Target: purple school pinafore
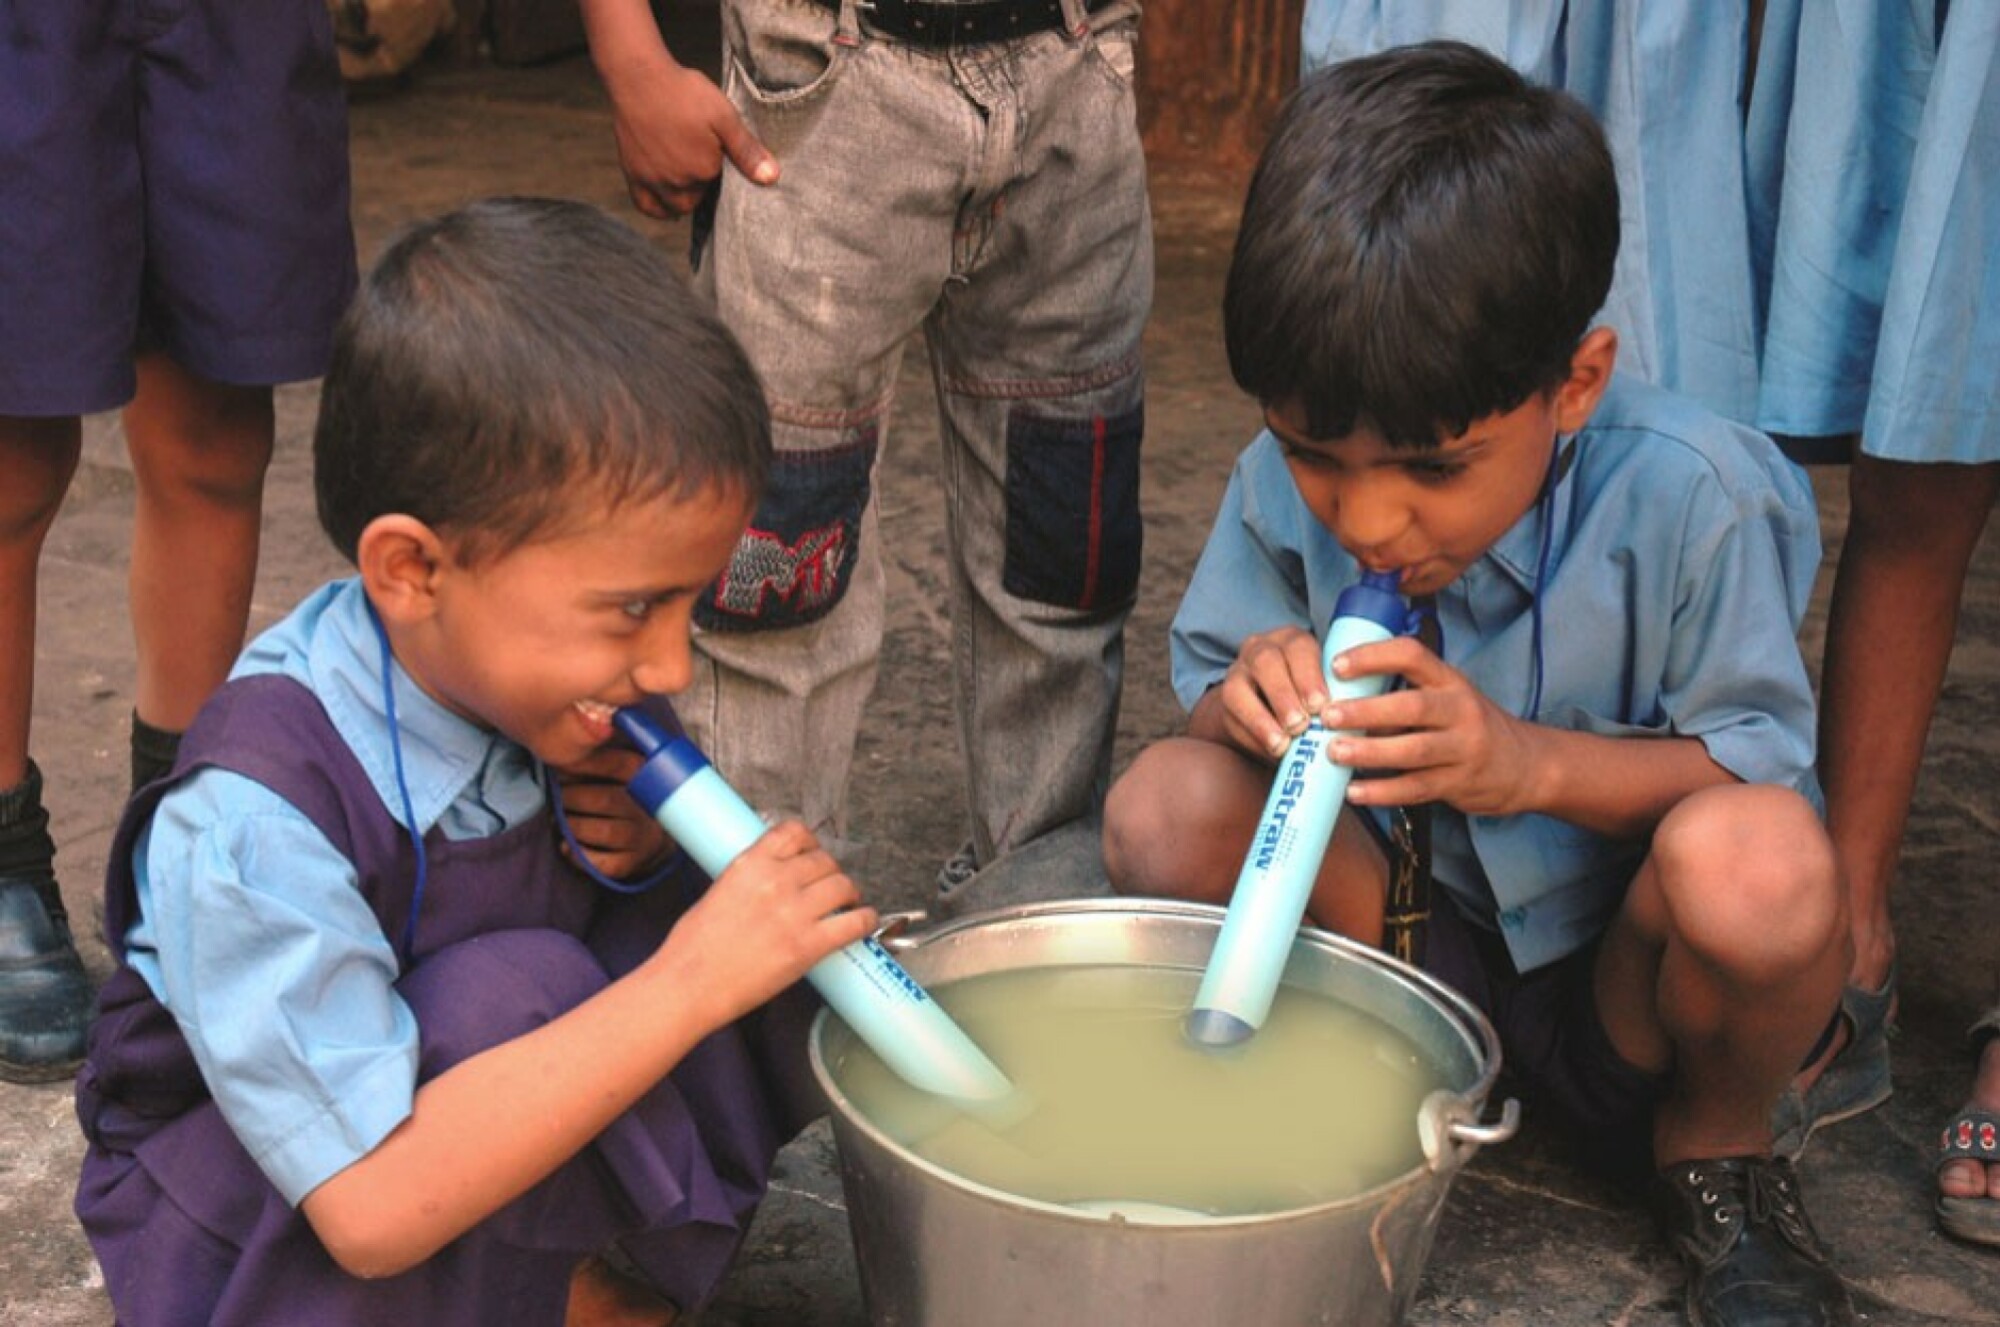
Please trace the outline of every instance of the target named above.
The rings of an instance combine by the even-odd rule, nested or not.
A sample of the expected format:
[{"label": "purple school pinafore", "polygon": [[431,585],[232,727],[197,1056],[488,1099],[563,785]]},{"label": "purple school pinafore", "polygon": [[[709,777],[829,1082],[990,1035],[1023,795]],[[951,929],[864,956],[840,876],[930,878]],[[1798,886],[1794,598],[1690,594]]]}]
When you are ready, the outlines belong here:
[{"label": "purple school pinafore", "polygon": [[[698,1306],[717,1286],[765,1189],[775,1151],[821,1108],[805,1062],[805,1035],[816,1001],[803,985],[704,1041],[661,1083],[553,1175],[411,1272],[371,1282],[351,1277],[333,1263],[304,1217],[280,1197],[223,1120],[173,1020],[133,969],[122,965],[103,990],[76,1096],[88,1145],[75,1202],[120,1322],[128,1327],[249,1327],[253,1324],[561,1324],[575,1262],[614,1243],[684,1309]],[[136,908],[130,856],[139,830],[172,784],[205,765],[229,769],[261,782],[301,810],[356,866],[362,892],[403,958],[399,987],[420,1028],[419,1081],[566,1012],[650,954],[705,883],[694,868],[643,896],[615,895],[592,884],[559,857],[549,813],[488,839],[454,842],[434,831],[426,838],[427,881],[409,952],[402,951],[414,883],[415,851],[314,697],[295,681],[271,674],[229,682],[188,731],[171,777],[142,790],[126,813],[112,848],[106,891],[106,935],[119,950]]]}]

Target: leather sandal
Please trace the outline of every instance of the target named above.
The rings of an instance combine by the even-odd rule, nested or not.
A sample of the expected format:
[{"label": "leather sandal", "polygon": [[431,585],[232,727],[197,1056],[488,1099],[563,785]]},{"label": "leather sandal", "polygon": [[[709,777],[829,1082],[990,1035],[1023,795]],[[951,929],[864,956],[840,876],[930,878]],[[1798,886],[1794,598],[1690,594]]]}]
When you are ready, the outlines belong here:
[{"label": "leather sandal", "polygon": [[[1972,1160],[2000,1166],[2000,1114],[1968,1104],[1944,1126],[1933,1171],[1953,1161]],[[1968,1198],[1939,1194],[1934,1205],[1939,1228],[1955,1239],[2000,1248],[2000,1200],[1992,1197]]]},{"label": "leather sandal", "polygon": [[1803,1090],[1788,1088],[1772,1114],[1775,1153],[1796,1159],[1817,1129],[1866,1113],[1887,1101],[1892,1093],[1890,1043],[1898,1031],[1892,1017],[1896,999],[1896,973],[1893,966],[1880,989],[1872,992],[1850,985],[1843,990],[1839,1015],[1849,1030],[1849,1038],[1809,1088]]}]

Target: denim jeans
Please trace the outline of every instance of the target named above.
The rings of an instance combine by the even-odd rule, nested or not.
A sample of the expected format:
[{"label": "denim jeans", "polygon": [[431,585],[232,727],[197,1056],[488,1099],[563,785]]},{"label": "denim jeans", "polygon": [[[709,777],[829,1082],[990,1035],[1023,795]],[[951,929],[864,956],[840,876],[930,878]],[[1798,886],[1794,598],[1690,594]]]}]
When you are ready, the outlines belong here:
[{"label": "denim jeans", "polygon": [[884,585],[873,479],[905,341],[922,330],[940,409],[954,694],[979,863],[1098,810],[1107,781],[1122,672],[1122,632],[1137,586],[1141,538],[1137,479],[1144,404],[1139,342],[1153,291],[1151,221],[1131,83],[1137,3],[1121,0],[1087,16],[1079,0],[1063,0],[1070,28],[962,48],[924,49],[871,31],[864,6],[793,0],[731,0],[724,8],[725,91],[782,164],[781,183],[763,189],[726,170],[697,279],[748,351],[767,387],[777,454],[771,485],[723,578],[698,608],[696,683],[677,708],[722,771],[760,809],[798,815],[824,836],[845,837],[846,781],[864,706],[873,687],[884,624]]}]

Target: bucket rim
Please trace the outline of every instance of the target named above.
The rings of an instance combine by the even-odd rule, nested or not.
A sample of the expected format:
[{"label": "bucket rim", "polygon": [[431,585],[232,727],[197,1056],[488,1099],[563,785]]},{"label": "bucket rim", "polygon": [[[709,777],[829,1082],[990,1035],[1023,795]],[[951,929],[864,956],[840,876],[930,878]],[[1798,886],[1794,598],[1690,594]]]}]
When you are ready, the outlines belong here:
[{"label": "bucket rim", "polygon": [[[814,1017],[808,1035],[809,1060],[814,1077],[827,1098],[835,1130],[852,1129],[879,1148],[963,1194],[1012,1209],[1024,1209],[1091,1227],[1128,1226],[1154,1232],[1224,1231],[1313,1219],[1340,1209],[1379,1203],[1387,1193],[1432,1181],[1447,1181],[1478,1148],[1472,1144],[1454,1145],[1443,1161],[1427,1156],[1407,1170],[1363,1191],[1328,1201],[1264,1212],[1168,1219],[1095,1211],[1006,1191],[935,1164],[887,1134],[855,1106],[836,1081],[823,1053],[824,1036],[837,1014],[825,1006]],[[1293,945],[1307,944],[1380,969],[1430,999],[1483,1051],[1479,1079],[1465,1090],[1443,1092],[1478,1113],[1491,1094],[1501,1071],[1501,1047],[1491,1021],[1466,997],[1424,971],[1362,943],[1316,927],[1301,927]],[[1022,903],[953,917],[918,931],[882,937],[882,943],[898,955],[967,932],[1007,922],[1050,919],[1079,914],[1135,914],[1213,923],[1218,930],[1227,911],[1221,906],[1169,899],[1086,898]],[[929,918],[920,911],[896,914],[912,924]]]}]

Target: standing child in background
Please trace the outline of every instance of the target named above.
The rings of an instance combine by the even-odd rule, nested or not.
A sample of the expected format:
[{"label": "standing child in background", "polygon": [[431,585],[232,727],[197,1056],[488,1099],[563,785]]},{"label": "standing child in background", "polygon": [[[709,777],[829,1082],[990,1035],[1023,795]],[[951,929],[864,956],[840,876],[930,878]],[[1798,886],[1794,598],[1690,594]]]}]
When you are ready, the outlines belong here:
[{"label": "standing child in background", "polygon": [[[767,418],[754,374],[735,343],[642,239],[582,204],[502,199],[416,226],[390,246],[341,327],[315,439],[320,522],[359,574],[323,588],[253,644],[185,739],[172,775],[137,797],[113,847],[107,929],[124,963],[106,989],[78,1092],[88,1142],[76,1204],[124,1324],[552,1323],[586,1323],[610,1287],[633,1291],[632,1321],[658,1322],[707,1298],[735,1252],[779,1147],[817,1109],[805,1063],[805,970],[873,925],[852,884],[799,824],[778,825],[710,886],[613,785],[638,759],[611,746],[613,711],[687,685],[691,607],[733,549],[770,463]],[[576,867],[579,854],[621,873],[651,873],[636,896],[601,888]],[[551,769],[593,776],[570,789],[552,817]]]},{"label": "standing child in background", "polygon": [[[690,210],[714,182],[713,232],[698,252],[696,281],[749,352],[770,396],[776,452],[772,482],[726,574],[698,609],[697,676],[682,709],[692,732],[754,805],[789,808],[822,836],[846,836],[849,771],[882,647],[887,579],[874,485],[905,345],[922,332],[939,413],[945,553],[937,578],[949,608],[951,671],[969,817],[969,838],[938,873],[948,903],[1019,901],[1021,888],[1102,879],[1097,848],[1123,678],[1123,632],[1140,571],[1141,337],[1153,294],[1152,230],[1133,86],[1138,0],[723,0],[723,89],[668,54],[646,0],[583,0],[592,50],[615,109],[620,156],[635,202],[651,216]],[[977,873],[1033,844],[1035,853],[971,886]]]},{"label": "standing child in background", "polygon": [[67,1077],[81,1059],[92,996],[58,891],[40,771],[29,757],[38,571],[43,545],[80,459],[80,415],[121,407],[136,487],[129,599],[138,662],[131,737],[133,787],[166,770],[177,739],[241,649],[257,563],[262,486],[275,436],[271,387],[323,372],[334,323],[354,286],[345,107],[324,0],[245,6],[198,0],[152,6],[69,0],[61,4],[10,4],[0,18],[0,1077],[22,1082]]},{"label": "standing child in background", "polygon": [[[1591,325],[1610,283],[1619,237],[1618,191],[1602,133],[1583,106],[1468,46],[1440,42],[1344,63],[1308,80],[1286,107],[1254,177],[1228,281],[1225,330],[1235,379],[1264,405],[1270,429],[1242,455],[1173,629],[1175,687],[1192,710],[1187,735],[1148,747],[1114,788],[1107,809],[1106,862],[1120,890],[1222,902],[1256,825],[1276,757],[1314,714],[1338,731],[1332,758],[1381,776],[1356,782],[1308,908],[1315,923],[1376,941],[1396,853],[1377,817],[1394,807],[1433,803],[1435,875],[1425,965],[1487,1011],[1528,1091],[1619,1175],[1645,1179],[1689,1268],[1688,1313],[1702,1323],[1848,1323],[1852,1309],[1805,1214],[1790,1163],[1772,1156],[1771,1109],[1798,1066],[1824,1048],[1846,965],[1846,933],[1831,850],[1814,808],[1811,689],[1794,638],[1820,550],[1811,494],[1768,439],[1636,380],[1613,377],[1617,332]],[[1361,570],[1400,570],[1405,593],[1432,603],[1439,648],[1406,638],[1354,649],[1335,662],[1342,675],[1396,674],[1405,690],[1331,706],[1313,633]]]},{"label": "standing child in background", "polygon": [[[1827,821],[1844,874],[1855,949],[1845,998],[1845,1045],[1824,1074],[1788,1097],[1779,1121],[1800,1148],[1816,1127],[1868,1110],[1891,1095],[1890,1035],[1898,996],[1892,890],[1934,709],[1950,662],[1967,570],[2000,492],[2000,49],[2000,4],[1967,2],[1876,6],[1858,19],[1836,5],[1770,0],[1759,63],[1758,103],[1770,102],[1758,141],[1767,167],[1772,259],[1758,419],[1811,461],[1848,462],[1849,515],[1828,610],[1819,765],[1827,799]],[[1990,1049],[2000,1009],[1979,1018],[1971,1043],[1977,1068],[1966,1106],[1946,1122],[1945,1139],[1990,1144],[1944,1148],[1938,1155],[1937,1210],[1941,1228],[1962,1239],[2000,1245],[2000,1055]],[[2000,952],[1990,943],[1961,948],[1976,997],[2000,992]]]}]

